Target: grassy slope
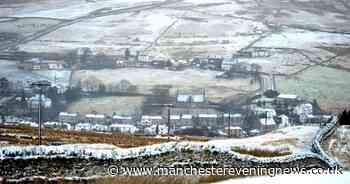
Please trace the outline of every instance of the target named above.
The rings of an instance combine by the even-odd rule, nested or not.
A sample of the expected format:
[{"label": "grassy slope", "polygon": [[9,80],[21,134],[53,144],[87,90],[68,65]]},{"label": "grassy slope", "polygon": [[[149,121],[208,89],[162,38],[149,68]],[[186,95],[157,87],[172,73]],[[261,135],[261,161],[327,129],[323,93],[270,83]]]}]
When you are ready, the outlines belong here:
[{"label": "grassy slope", "polygon": [[349,104],[345,103],[350,101],[350,83],[349,79],[350,77],[350,73],[329,68],[323,67],[315,67],[297,76],[297,78],[292,78],[284,80],[278,80],[277,87],[281,92],[286,93],[293,93],[309,99],[317,99],[323,109],[337,111],[341,110]]}]

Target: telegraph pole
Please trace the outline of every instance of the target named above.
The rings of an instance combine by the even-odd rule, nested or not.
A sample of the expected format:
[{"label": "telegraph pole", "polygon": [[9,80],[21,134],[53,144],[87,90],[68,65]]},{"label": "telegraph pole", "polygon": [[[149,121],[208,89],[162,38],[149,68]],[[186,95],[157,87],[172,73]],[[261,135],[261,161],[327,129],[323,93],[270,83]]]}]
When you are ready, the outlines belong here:
[{"label": "telegraph pole", "polygon": [[170,131],[171,119],[170,115],[171,117],[171,113],[170,106],[168,106],[168,120],[167,118],[168,122],[168,140],[170,140]]},{"label": "telegraph pole", "polygon": [[167,118],[168,134],[168,140],[170,140],[170,133],[171,127],[170,129],[171,125],[171,108],[174,107],[174,104],[152,104],[151,106],[167,107],[168,108],[167,111]]},{"label": "telegraph pole", "polygon": [[47,81],[36,81],[38,82],[34,82],[30,85],[33,87],[35,87],[39,88],[39,95],[38,112],[38,122],[39,128],[38,135],[39,133],[38,140],[38,145],[41,145],[42,143],[42,107],[42,97],[44,89],[52,85],[51,84],[51,83]]},{"label": "telegraph pole", "polygon": [[228,117],[228,137],[231,137],[231,112],[229,112]]}]

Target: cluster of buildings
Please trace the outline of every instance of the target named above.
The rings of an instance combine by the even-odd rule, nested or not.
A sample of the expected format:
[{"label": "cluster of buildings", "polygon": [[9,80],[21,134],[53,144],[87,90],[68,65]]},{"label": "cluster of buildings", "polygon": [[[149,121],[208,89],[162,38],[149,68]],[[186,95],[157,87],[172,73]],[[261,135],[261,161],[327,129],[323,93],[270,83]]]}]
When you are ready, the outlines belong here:
[{"label": "cluster of buildings", "polygon": [[[278,96],[272,97],[268,97],[261,95],[252,98],[250,102],[244,107],[246,111],[226,113],[211,111],[189,111],[178,111],[175,106],[169,115],[165,113],[158,115],[141,115],[137,117],[126,116],[114,114],[113,116],[108,116],[104,114],[80,114],[76,113],[60,112],[58,116],[58,122],[49,122],[43,123],[45,127],[69,129],[80,131],[119,132],[132,134],[136,133],[152,135],[174,133],[180,132],[187,129],[204,128],[217,131],[221,135],[236,137],[240,137],[248,135],[256,135],[270,131],[278,128],[301,124],[319,124],[328,121],[331,115],[316,113],[314,109],[313,104],[295,95],[279,94]],[[181,104],[192,104],[189,109],[197,108],[194,104],[200,104],[205,103],[205,95],[178,93],[177,97],[179,108],[182,108]],[[50,100],[43,96],[43,101],[44,107],[50,106]],[[32,99],[32,105],[38,104],[38,97],[34,96]],[[196,98],[201,99],[197,103],[191,102]],[[192,97],[197,95],[199,97]]]},{"label": "cluster of buildings", "polygon": [[261,130],[269,130],[281,127],[300,124],[318,124],[326,122],[332,117],[328,114],[318,113],[314,112],[313,104],[301,98],[296,95],[284,94],[280,94],[273,98],[269,98],[262,96],[253,100],[250,106],[250,108],[257,116],[259,118],[259,122],[261,126]]},{"label": "cluster of buildings", "polygon": [[[211,112],[205,113],[192,111],[187,113],[184,111],[177,111],[175,106],[169,115],[165,113],[158,115],[142,115],[139,117],[135,117],[118,115],[108,116],[101,114],[89,114],[81,115],[74,113],[61,112],[59,115],[59,121],[64,128],[71,127],[76,130],[87,131],[108,131],[130,133],[139,133],[155,135],[156,134],[163,134],[174,133],[185,129],[202,128],[206,128],[217,131],[223,135],[228,135],[234,137],[241,137],[245,135],[254,135],[270,131],[279,128],[293,125],[315,123],[319,124],[328,120],[332,116],[325,114],[318,114],[314,113],[313,104],[294,95],[281,94],[272,98],[261,95],[252,99],[252,101],[245,107],[247,111],[242,111],[234,113]],[[177,99],[180,108],[182,103],[190,104],[196,97],[179,93]],[[205,95],[199,95],[199,104],[205,102]],[[196,108],[196,106],[191,106],[191,108]]]},{"label": "cluster of buildings", "polygon": [[64,61],[62,60],[56,61],[58,60],[49,60],[38,58],[31,58],[33,59],[25,60],[23,61],[18,63],[17,66],[20,69],[31,71],[32,70],[62,70],[66,68],[66,65]]},{"label": "cluster of buildings", "polygon": [[[188,128],[199,127],[218,127],[219,125],[224,128],[223,121],[230,119],[231,127],[241,127],[243,123],[243,115],[238,113],[236,114],[195,114],[197,115],[190,114],[170,115],[170,117],[164,116],[157,116],[143,115],[138,119],[128,116],[113,115],[111,118],[102,114],[88,114],[82,115],[75,113],[60,112],[59,115],[59,124],[50,124],[50,128],[57,128],[72,129],[82,131],[107,131],[129,133],[134,133],[136,132],[153,135],[158,134],[168,134],[168,130],[171,133]],[[240,136],[242,132],[238,132],[230,135]],[[170,128],[168,127],[170,122]]]}]

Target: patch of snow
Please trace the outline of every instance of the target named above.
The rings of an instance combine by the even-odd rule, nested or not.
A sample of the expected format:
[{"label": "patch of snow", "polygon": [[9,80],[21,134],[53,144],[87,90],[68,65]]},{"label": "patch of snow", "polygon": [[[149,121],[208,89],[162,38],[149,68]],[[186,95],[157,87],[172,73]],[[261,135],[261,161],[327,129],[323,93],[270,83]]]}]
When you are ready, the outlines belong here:
[{"label": "patch of snow", "polygon": [[297,29],[286,29],[281,33],[275,33],[268,37],[256,43],[254,46],[261,47],[270,47],[289,48],[293,48],[302,49],[300,48],[310,49],[319,46],[331,46],[337,44],[347,44],[350,40],[350,35],[339,34],[320,32],[309,31]]},{"label": "patch of snow", "polygon": [[[135,0],[131,1],[127,0],[104,0],[102,1],[97,1],[93,3],[83,3],[67,5],[62,7],[49,9],[47,10],[37,10],[33,11],[27,10],[23,12],[18,13],[13,17],[40,17],[51,18],[70,19],[79,17],[84,16],[94,11],[101,10],[104,8],[110,8],[111,10],[115,10],[130,7],[138,3],[140,3],[155,2],[152,0]],[[161,1],[163,0],[157,0],[159,1],[157,2]]]}]

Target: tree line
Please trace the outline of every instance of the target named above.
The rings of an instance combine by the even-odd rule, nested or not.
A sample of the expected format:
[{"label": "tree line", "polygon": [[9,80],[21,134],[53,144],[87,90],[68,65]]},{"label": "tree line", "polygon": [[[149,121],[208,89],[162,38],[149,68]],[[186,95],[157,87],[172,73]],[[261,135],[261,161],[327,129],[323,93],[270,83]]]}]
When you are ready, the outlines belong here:
[{"label": "tree line", "polygon": [[339,125],[350,125],[350,110],[345,109],[343,112],[338,115],[338,121]]}]

